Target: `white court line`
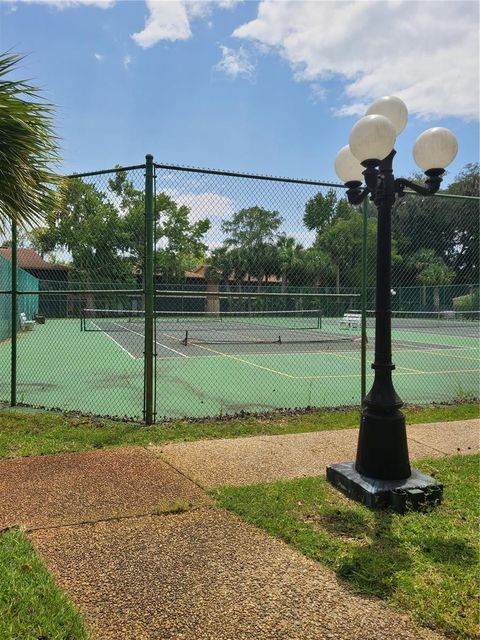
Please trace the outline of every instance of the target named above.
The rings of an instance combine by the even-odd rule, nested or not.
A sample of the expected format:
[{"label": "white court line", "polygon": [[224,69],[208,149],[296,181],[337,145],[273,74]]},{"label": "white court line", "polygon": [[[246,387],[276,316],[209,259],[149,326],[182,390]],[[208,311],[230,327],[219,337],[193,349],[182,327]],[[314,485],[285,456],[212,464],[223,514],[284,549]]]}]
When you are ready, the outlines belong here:
[{"label": "white court line", "polygon": [[[155,344],[156,344],[183,357],[187,358],[191,357],[187,355],[180,352],[161,343],[155,340]],[[129,331],[144,338],[144,334],[138,332],[128,328],[123,325],[117,324],[119,323],[114,323],[121,327],[124,330]]]},{"label": "white court line", "polygon": [[97,329],[103,333],[109,338],[119,347],[133,359],[141,359],[136,357],[132,354],[117,341],[109,334],[99,327],[96,323],[92,322],[92,323]]},{"label": "white court line", "polygon": [[[242,351],[231,355],[254,356],[282,356],[284,357],[300,355],[307,355],[316,356],[320,355],[335,356],[339,356],[339,351],[310,350],[312,351],[269,352],[252,352]],[[431,350],[421,349],[403,349],[395,350],[394,354],[401,353],[436,353],[443,355],[464,359],[471,359],[477,361],[477,358],[470,358],[467,356],[454,355],[450,353],[451,350],[458,351],[475,351],[474,347],[448,347]],[[195,358],[222,358],[231,354],[226,353],[221,355],[192,355],[186,357]],[[340,353],[345,356],[352,354],[352,360],[354,356],[360,357],[360,350],[356,351],[349,350],[340,352]],[[168,359],[172,356],[160,356],[159,359]],[[368,353],[374,354],[373,350]]]}]

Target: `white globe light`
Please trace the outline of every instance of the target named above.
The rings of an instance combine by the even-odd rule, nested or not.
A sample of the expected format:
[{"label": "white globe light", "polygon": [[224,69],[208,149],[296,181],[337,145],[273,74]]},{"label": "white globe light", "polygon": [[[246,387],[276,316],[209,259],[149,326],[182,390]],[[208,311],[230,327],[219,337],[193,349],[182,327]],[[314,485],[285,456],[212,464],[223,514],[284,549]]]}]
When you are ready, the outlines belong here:
[{"label": "white globe light", "polygon": [[338,153],[335,160],[335,171],[338,177],[345,183],[353,181],[363,181],[363,176],[362,174],[364,169],[356,157],[351,152],[349,145],[345,145]]},{"label": "white globe light", "polygon": [[397,135],[401,133],[407,124],[408,116],[408,111],[404,102],[400,99],[394,96],[386,96],[378,99],[367,109],[366,115],[378,114],[384,116],[390,120],[394,127]]},{"label": "white globe light", "polygon": [[376,160],[381,161],[391,152],[394,146],[396,137],[395,129],[391,122],[385,116],[373,114],[361,118],[353,127],[350,135],[349,144],[352,154],[361,162],[368,160]]},{"label": "white globe light", "polygon": [[413,149],[413,156],[416,163],[424,172],[430,169],[443,169],[451,163],[457,154],[458,148],[458,144],[455,136],[449,129],[442,127],[434,127],[423,132],[415,141]]}]

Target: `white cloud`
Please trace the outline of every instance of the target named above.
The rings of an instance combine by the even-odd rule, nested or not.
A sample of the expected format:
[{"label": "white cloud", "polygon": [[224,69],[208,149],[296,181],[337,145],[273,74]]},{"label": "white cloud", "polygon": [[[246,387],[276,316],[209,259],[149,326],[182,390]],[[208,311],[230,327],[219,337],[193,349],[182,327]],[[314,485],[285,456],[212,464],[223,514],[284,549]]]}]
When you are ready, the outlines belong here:
[{"label": "white cloud", "polygon": [[73,8],[83,6],[93,6],[104,9],[110,8],[115,4],[116,0],[2,0],[4,1],[16,3],[41,4],[49,5],[57,7],[59,9]]},{"label": "white cloud", "polygon": [[226,9],[231,9],[242,0],[183,0],[190,17],[205,17],[211,14],[215,8]]},{"label": "white cloud", "polygon": [[131,36],[141,48],[148,48],[163,40],[172,41],[189,39],[192,35],[191,26],[191,21],[195,19],[206,19],[215,8],[229,9],[236,5],[240,0],[146,0],[149,15],[146,20],[144,29]]},{"label": "white cloud", "polygon": [[125,69],[128,69],[129,65],[130,65],[132,60],[130,55],[126,54],[124,57],[123,61],[123,65]]},{"label": "white cloud", "polygon": [[248,51],[241,47],[237,50],[229,48],[225,46],[221,46],[222,56],[221,60],[215,66],[216,69],[232,77],[239,77],[250,78],[254,75],[255,67],[251,60]]},{"label": "white cloud", "polygon": [[277,52],[291,65],[295,79],[314,83],[318,88],[319,84],[333,78],[343,80],[347,101],[336,110],[339,115],[363,113],[365,104],[382,95],[395,93],[407,103],[411,112],[423,117],[458,116],[469,120],[479,116],[478,91],[479,62],[478,57],[478,3],[466,1],[441,1],[421,2],[404,0],[348,2],[308,2],[298,1],[278,2],[260,0],[257,18],[237,28],[232,35],[248,39]]},{"label": "white cloud", "polygon": [[214,192],[192,193],[181,193],[174,189],[164,189],[163,192],[171,198],[180,206],[185,206],[189,208],[190,212],[190,220],[195,221],[206,218],[219,218],[223,219],[232,217],[235,212],[234,204],[232,200],[227,197]]},{"label": "white cloud", "polygon": [[95,52],[94,55],[95,59],[99,61],[102,61],[104,57],[102,54],[98,53]]},{"label": "white cloud", "polygon": [[132,37],[139,46],[143,48],[147,48],[152,46],[161,40],[167,40],[172,41],[190,39],[191,33],[188,17],[184,3],[176,0],[167,1],[151,0],[145,0],[150,13],[147,19],[143,30],[132,35]]},{"label": "white cloud", "polygon": [[181,193],[175,189],[164,189],[162,192],[169,196],[180,206],[187,206],[190,211],[190,221],[195,222],[207,218],[210,220],[211,226],[204,238],[205,243],[212,249],[221,245],[224,235],[221,227],[222,223],[225,219],[231,219],[236,211],[234,203],[229,197],[213,192],[191,193]]},{"label": "white cloud", "polygon": [[313,102],[316,103],[325,102],[327,95],[327,91],[325,87],[324,87],[319,83],[312,82],[310,86],[310,89]]}]

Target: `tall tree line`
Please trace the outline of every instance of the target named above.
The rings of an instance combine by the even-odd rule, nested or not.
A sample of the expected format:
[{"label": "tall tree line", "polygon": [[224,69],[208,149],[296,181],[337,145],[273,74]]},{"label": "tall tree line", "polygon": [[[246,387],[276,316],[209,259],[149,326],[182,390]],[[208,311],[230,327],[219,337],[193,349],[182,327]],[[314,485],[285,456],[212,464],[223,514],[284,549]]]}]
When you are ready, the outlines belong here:
[{"label": "tall tree line", "polygon": [[[351,206],[338,191],[331,189],[324,193],[318,193],[305,204],[303,226],[315,234],[311,246],[304,246],[281,229],[285,220],[282,212],[254,206],[241,209],[222,224],[223,244],[210,251],[205,237],[211,226],[208,217],[194,221],[188,207],[179,205],[166,193],[158,193],[155,198],[156,268],[158,277],[165,282],[183,282],[186,271],[206,263],[206,279],[229,286],[249,283],[259,287],[275,281],[283,291],[292,286],[330,287],[338,291],[346,287],[359,287],[361,282],[362,216],[358,207]],[[42,254],[67,252],[71,258],[71,278],[87,283],[105,282],[126,283],[141,279],[144,247],[144,195],[120,169],[101,190],[97,185],[78,178],[64,181],[59,191],[58,205],[47,211],[44,224],[30,234],[30,241]],[[472,284],[478,281],[478,201],[408,195],[396,203],[393,214],[393,286],[438,286],[449,284]],[[447,195],[479,196],[479,165],[467,165],[445,191]],[[367,225],[368,285],[373,286],[377,224],[375,208],[369,203]]]}]

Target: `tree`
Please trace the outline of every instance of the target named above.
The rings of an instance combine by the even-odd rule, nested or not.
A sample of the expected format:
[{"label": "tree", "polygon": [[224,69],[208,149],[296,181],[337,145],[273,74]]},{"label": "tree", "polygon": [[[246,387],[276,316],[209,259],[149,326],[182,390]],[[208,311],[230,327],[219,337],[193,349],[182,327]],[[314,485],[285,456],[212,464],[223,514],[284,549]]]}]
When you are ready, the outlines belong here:
[{"label": "tree", "polygon": [[450,194],[460,195],[474,197],[480,197],[480,164],[478,162],[467,164],[456,177],[456,179],[447,187],[446,192]]},{"label": "tree", "polygon": [[[318,236],[314,246],[328,255],[335,268],[335,278],[337,293],[341,286],[358,287],[361,281],[362,247],[362,239],[363,217],[351,206],[349,218],[340,217],[332,224],[326,227]],[[373,267],[375,259],[376,236],[377,220],[372,217],[367,220],[367,271],[371,280],[375,276]],[[397,259],[394,247],[392,259]]]},{"label": "tree", "polygon": [[226,257],[230,266],[234,279],[235,285],[241,290],[242,285],[249,272],[249,254],[243,247],[236,247],[228,250]]},{"label": "tree", "polygon": [[72,260],[72,268],[70,272],[70,278],[84,283],[87,288],[94,283],[118,283],[133,282],[133,274],[131,264],[120,252],[123,239],[119,213],[102,192],[92,185],[78,178],[73,178],[63,183],[60,195],[60,206],[46,213],[46,226],[36,229],[35,242],[43,254],[58,250],[65,250],[70,253]]},{"label": "tree", "polygon": [[162,213],[158,209],[157,240],[165,241],[165,246],[156,250],[156,263],[157,271],[162,275],[163,279],[172,282],[184,279],[185,271],[193,269],[204,257],[207,247],[203,241],[203,237],[210,227],[210,222],[207,218],[193,223],[189,221],[190,210],[185,206],[179,206],[165,194],[158,194],[156,201],[156,206],[163,205]]},{"label": "tree", "polygon": [[255,277],[259,288],[266,275],[270,275],[275,272],[276,252],[272,244],[276,234],[282,222],[282,218],[277,211],[269,211],[257,206],[246,209],[242,209],[234,215],[231,221],[225,221],[222,225],[222,229],[227,235],[224,246],[241,249],[243,253],[242,259],[246,258],[248,265],[248,274]]},{"label": "tree", "polygon": [[421,249],[414,257],[414,261],[417,272],[417,282],[424,286],[433,286],[434,302],[434,307],[437,312],[440,308],[440,299],[439,286],[443,285],[447,285],[451,283],[455,275],[453,271],[449,269],[443,260],[437,256],[433,250],[429,249]]},{"label": "tree", "polygon": [[227,236],[225,243],[228,246],[243,247],[249,249],[256,249],[270,242],[274,239],[276,233],[282,222],[282,218],[277,211],[269,211],[257,206],[241,210],[234,215],[231,221],[225,221],[222,225],[222,229]]},{"label": "tree", "polygon": [[[440,195],[431,197],[421,197],[414,195],[407,195],[396,206],[393,213],[392,228],[399,252],[404,258],[401,269],[396,273],[398,284],[409,285],[416,279],[416,273],[413,258],[421,249],[431,249],[454,273],[454,283],[459,284],[470,284],[478,281],[479,237],[478,219],[479,203],[476,199],[444,198]],[[469,164],[462,171],[443,193],[478,197],[479,193],[480,172],[478,164]]]},{"label": "tree", "polygon": [[315,230],[318,234],[327,226],[333,223],[336,217],[337,201],[337,196],[334,190],[330,188],[325,195],[320,192],[308,201],[305,207],[305,213],[303,219],[305,225],[310,231]]},{"label": "tree", "polygon": [[335,275],[335,267],[328,253],[315,246],[303,251],[301,265],[304,275],[303,282],[311,282],[314,287],[329,286],[331,280]]},{"label": "tree", "polygon": [[290,237],[285,234],[280,234],[277,240],[278,262],[280,267],[281,287],[282,292],[286,291],[289,276],[294,264],[298,259],[302,248],[293,237]]},{"label": "tree", "polygon": [[[450,266],[455,270],[455,279],[457,283],[469,284],[478,282],[480,249],[478,220],[479,214],[479,200],[455,200],[453,216],[455,221],[453,237],[453,246],[450,252]],[[472,163],[466,165],[457,177],[455,181],[450,184],[446,191],[449,194],[478,197],[480,196],[480,163]]]},{"label": "tree", "polygon": [[[27,247],[31,244],[30,241],[30,234],[20,227],[17,231],[17,240],[16,244],[18,248],[23,248]],[[14,241],[10,240],[5,240],[2,245],[4,247],[12,247]]]},{"label": "tree", "polygon": [[57,139],[53,131],[52,116],[54,107],[40,100],[39,89],[25,82],[6,79],[7,75],[16,68],[22,57],[17,54],[0,54],[0,223],[5,224],[9,219],[25,224],[30,224],[39,220],[45,212],[56,206],[57,200],[57,193],[54,187],[60,179],[51,168],[59,161]]},{"label": "tree", "polygon": [[218,284],[224,281],[228,289],[232,267],[228,250],[226,247],[220,247],[213,250],[208,260],[205,270],[205,278],[207,283]]},{"label": "tree", "polygon": [[[190,210],[185,206],[180,206],[169,196],[162,192],[156,195],[154,204],[156,248],[155,257],[157,273],[166,281],[174,282],[183,280],[185,271],[193,269],[204,256],[207,248],[203,241],[204,236],[210,228],[210,220],[204,219],[194,222],[190,222]],[[138,271],[143,270],[145,242],[145,210],[143,190],[136,189],[123,171],[118,171],[113,179],[109,180],[109,188],[120,200],[120,208],[124,213],[121,218],[121,248],[130,255]]]}]

